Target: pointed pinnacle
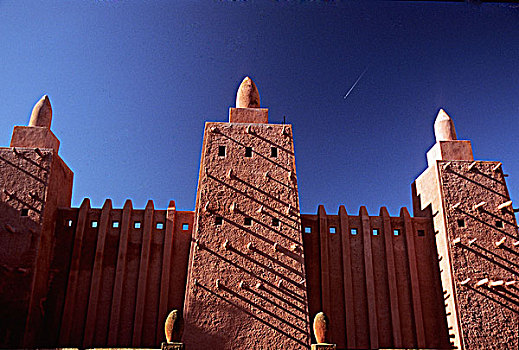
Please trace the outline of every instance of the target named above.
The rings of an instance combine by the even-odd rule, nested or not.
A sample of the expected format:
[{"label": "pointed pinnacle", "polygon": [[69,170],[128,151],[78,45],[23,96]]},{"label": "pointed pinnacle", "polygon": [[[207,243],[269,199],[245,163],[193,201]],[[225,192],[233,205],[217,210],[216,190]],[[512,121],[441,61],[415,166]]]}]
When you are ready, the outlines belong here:
[{"label": "pointed pinnacle", "polygon": [[247,76],[243,80],[239,87],[236,97],[236,108],[260,108],[260,99],[259,92],[256,86],[252,80]]},{"label": "pointed pinnacle", "polygon": [[35,105],[32,111],[29,126],[43,127],[50,128],[51,124],[52,116],[52,109],[50,101],[47,95],[44,95]]}]

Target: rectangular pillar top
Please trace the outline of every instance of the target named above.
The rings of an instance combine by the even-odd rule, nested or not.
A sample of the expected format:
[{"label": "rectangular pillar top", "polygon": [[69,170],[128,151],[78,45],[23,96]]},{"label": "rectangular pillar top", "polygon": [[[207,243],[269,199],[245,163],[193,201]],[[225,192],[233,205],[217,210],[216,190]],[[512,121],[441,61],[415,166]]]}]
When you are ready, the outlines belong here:
[{"label": "rectangular pillar top", "polygon": [[232,108],[232,106],[229,110],[229,123],[268,123],[268,108]]},{"label": "rectangular pillar top", "polygon": [[429,167],[435,165],[437,160],[459,160],[474,161],[472,152],[471,141],[452,140],[454,141],[438,141],[427,153],[427,159]]}]

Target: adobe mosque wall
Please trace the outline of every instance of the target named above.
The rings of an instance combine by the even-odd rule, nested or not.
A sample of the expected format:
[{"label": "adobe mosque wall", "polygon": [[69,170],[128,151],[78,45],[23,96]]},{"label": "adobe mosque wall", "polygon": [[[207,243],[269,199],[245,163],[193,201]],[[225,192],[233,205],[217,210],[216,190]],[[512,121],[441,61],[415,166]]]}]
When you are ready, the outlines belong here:
[{"label": "adobe mosque wall", "polygon": [[470,141],[457,140],[453,120],[441,109],[435,123],[436,142],[427,155],[428,167],[412,186],[414,217],[403,207],[398,217],[391,217],[383,206],[378,216],[369,216],[364,206],[357,215],[350,215],[342,205],[337,213],[327,213],[321,204],[315,214],[300,214],[292,126],[268,123],[268,109],[260,107],[259,91],[250,78],[245,78],[237,92],[236,107],[229,110],[229,122],[206,122],[195,211],[177,211],[172,200],[166,210],[155,210],[153,200],[143,209],[134,209],[129,199],[122,208],[114,208],[108,198],[102,208],[92,208],[87,197],[78,209],[71,207],[73,173],[58,155],[59,141],[50,129],[53,110],[46,95],[35,106],[28,126],[15,126],[10,147],[0,148],[0,347],[157,347],[164,340],[163,325],[168,314],[173,308],[183,313],[183,342],[187,349],[277,348],[306,349],[316,340],[310,331],[311,319],[322,310],[329,318],[328,340],[340,349],[369,348],[501,349],[517,347],[519,293],[516,285],[519,263],[519,238],[515,216],[500,162],[474,161]]}]

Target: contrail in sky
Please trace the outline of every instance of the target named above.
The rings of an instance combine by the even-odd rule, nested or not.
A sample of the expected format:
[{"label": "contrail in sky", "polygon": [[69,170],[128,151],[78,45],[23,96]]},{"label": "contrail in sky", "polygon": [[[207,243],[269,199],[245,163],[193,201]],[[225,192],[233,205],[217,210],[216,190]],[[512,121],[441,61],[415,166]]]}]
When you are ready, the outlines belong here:
[{"label": "contrail in sky", "polygon": [[353,85],[351,87],[345,95],[344,98],[345,100],[352,91],[363,76],[366,72],[368,69],[368,67],[366,67],[359,77],[357,79]]}]

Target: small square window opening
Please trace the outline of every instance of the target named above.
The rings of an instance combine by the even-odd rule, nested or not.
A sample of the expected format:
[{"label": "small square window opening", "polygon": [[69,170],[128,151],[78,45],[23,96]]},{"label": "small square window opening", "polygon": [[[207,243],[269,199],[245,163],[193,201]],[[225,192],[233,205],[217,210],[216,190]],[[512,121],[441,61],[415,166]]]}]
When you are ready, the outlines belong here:
[{"label": "small square window opening", "polygon": [[252,147],[246,147],[245,150],[245,157],[252,157]]},{"label": "small square window opening", "polygon": [[278,227],[280,223],[278,218],[272,218],[272,226],[277,227]]},{"label": "small square window opening", "polygon": [[119,221],[113,221],[112,224],[112,228],[118,228],[119,226]]},{"label": "small square window opening", "polygon": [[223,223],[223,217],[218,216],[216,217],[215,218],[215,225],[217,226],[221,226]]},{"label": "small square window opening", "polygon": [[189,230],[189,224],[187,223],[183,223],[182,226],[182,230],[186,231]]},{"label": "small square window opening", "polygon": [[164,223],[162,222],[157,222],[156,225],[156,229],[162,230],[163,228],[164,230]]},{"label": "small square window opening", "polygon": [[276,158],[278,155],[278,149],[275,147],[271,147],[271,157]]},{"label": "small square window opening", "polygon": [[218,156],[225,157],[226,155],[226,146],[219,146],[218,149]]},{"label": "small square window opening", "polygon": [[357,235],[358,233],[358,229],[354,228],[353,228],[350,230],[352,236],[353,235]]},{"label": "small square window opening", "polygon": [[394,229],[393,232],[394,237],[395,236],[399,236],[400,234],[400,229]]},{"label": "small square window opening", "polygon": [[425,230],[419,230],[417,231],[418,235],[419,236],[425,236]]},{"label": "small square window opening", "polygon": [[336,227],[329,227],[329,233],[335,234],[336,232]]},{"label": "small square window opening", "polygon": [[141,222],[137,221],[135,221],[134,224],[134,228],[136,229],[140,229],[141,227]]},{"label": "small square window opening", "polygon": [[304,230],[305,233],[311,233],[312,231],[311,227],[305,227]]},{"label": "small square window opening", "polygon": [[91,220],[91,227],[93,228],[97,228],[98,226],[98,221],[93,220],[92,222]]},{"label": "small square window opening", "polygon": [[465,223],[464,219],[458,219],[457,222],[458,227],[462,228],[465,227]]},{"label": "small square window opening", "polygon": [[248,217],[245,217],[244,220],[244,226],[251,226],[252,224],[252,218]]},{"label": "small square window opening", "polygon": [[70,219],[66,221],[66,226],[71,227],[72,227],[73,223],[73,220],[70,220]]},{"label": "small square window opening", "polygon": [[495,226],[499,228],[503,228],[504,227],[503,225],[503,221],[499,220],[495,222]]},{"label": "small square window opening", "polygon": [[29,215],[29,209],[25,208],[21,209],[21,216],[24,216],[25,217]]},{"label": "small square window opening", "polygon": [[378,236],[379,234],[379,229],[374,229],[372,230],[373,236]]}]

